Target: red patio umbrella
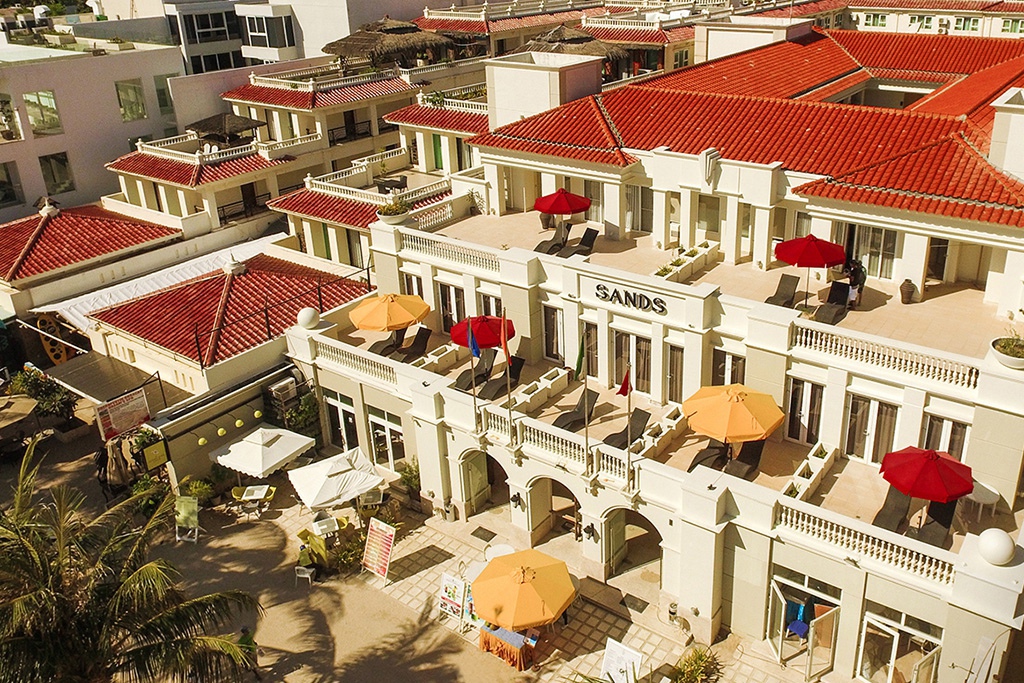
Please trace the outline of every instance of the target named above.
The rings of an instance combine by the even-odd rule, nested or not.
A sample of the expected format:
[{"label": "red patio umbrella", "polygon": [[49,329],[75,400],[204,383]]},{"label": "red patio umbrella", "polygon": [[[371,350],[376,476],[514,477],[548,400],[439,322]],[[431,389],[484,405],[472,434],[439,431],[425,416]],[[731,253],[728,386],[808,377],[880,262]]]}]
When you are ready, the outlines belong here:
[{"label": "red patio umbrella", "polygon": [[[466,318],[454,325],[451,329],[451,338],[454,343],[464,347],[470,347],[467,329],[472,324],[472,335],[474,340],[479,348],[493,348],[501,345],[501,329],[503,318],[498,316],[475,316]],[[512,321],[504,318],[506,341],[514,337],[515,331]]]},{"label": "red patio umbrella", "polygon": [[[846,259],[845,249],[842,245],[817,238],[812,233],[808,235],[779,243],[775,248],[775,254],[776,258],[788,264],[808,269],[808,285],[806,289],[809,290],[809,268],[826,268],[845,263]],[[805,289],[805,307],[808,293]]]},{"label": "red patio umbrella", "polygon": [[947,453],[913,447],[909,447],[884,455],[881,467],[883,478],[900,491],[909,496],[941,503],[947,503],[971,493],[974,487],[971,468]]},{"label": "red patio umbrella", "polygon": [[535,201],[534,209],[546,214],[573,214],[587,210],[592,203],[589,198],[571,193],[563,188],[559,188],[554,193],[540,197]]}]

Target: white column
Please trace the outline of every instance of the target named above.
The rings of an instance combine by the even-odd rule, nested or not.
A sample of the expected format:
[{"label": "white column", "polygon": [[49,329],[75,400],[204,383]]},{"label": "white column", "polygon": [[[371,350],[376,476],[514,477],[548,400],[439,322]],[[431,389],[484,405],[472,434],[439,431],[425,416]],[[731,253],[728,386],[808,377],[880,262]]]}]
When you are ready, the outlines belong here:
[{"label": "white column", "polygon": [[651,357],[650,361],[651,375],[650,395],[653,402],[660,404],[664,402],[664,387],[668,374],[666,362],[665,324],[657,322],[651,325]]},{"label": "white column", "polygon": [[680,189],[680,211],[679,220],[680,224],[679,233],[679,247],[687,249],[696,245],[696,226],[698,211],[698,203],[699,193],[685,189]]},{"label": "white column", "polygon": [[753,217],[752,236],[752,259],[756,267],[760,270],[767,270],[774,259],[772,252],[771,227],[771,209],[752,206]]},{"label": "white column", "polygon": [[725,198],[726,204],[726,217],[721,226],[721,243],[720,247],[725,263],[732,264],[738,263],[740,252],[739,207],[739,198],[735,196],[729,196]]},{"label": "white column", "polygon": [[654,198],[653,211],[653,236],[656,245],[660,245],[660,249],[669,249],[670,237],[669,215],[668,204],[668,192],[654,188],[653,193]]},{"label": "white column", "polygon": [[924,235],[905,233],[903,237],[903,245],[898,263],[898,268],[894,268],[893,280],[898,283],[905,279],[909,279],[915,284],[916,290],[914,296],[915,301],[919,301],[924,288],[926,278],[929,249],[929,238]]},{"label": "white column", "polygon": [[559,177],[552,173],[543,172],[540,174],[541,178],[541,195],[547,195],[555,192],[559,187]]},{"label": "white column", "polygon": [[[488,163],[484,165],[485,179],[487,183],[489,196],[488,201],[492,213],[498,215],[502,215],[506,212],[505,205],[505,178],[502,167],[492,163]],[[417,139],[421,135],[417,133]]]},{"label": "white column", "polygon": [[606,309],[597,309],[597,322],[598,366],[595,373],[591,370],[589,374],[594,374],[600,385],[605,387],[609,386],[609,380],[614,364],[613,358],[614,346],[612,339],[613,332],[610,327],[611,313]]},{"label": "white column", "polygon": [[604,213],[605,237],[610,240],[616,240],[623,239],[626,234],[626,217],[625,186],[620,184],[604,183]]},{"label": "white column", "polygon": [[415,131],[415,144],[417,148],[417,159],[416,170],[422,173],[426,173],[431,170],[428,164],[428,158],[432,159],[433,150],[432,145],[428,146],[428,136],[422,131]]}]

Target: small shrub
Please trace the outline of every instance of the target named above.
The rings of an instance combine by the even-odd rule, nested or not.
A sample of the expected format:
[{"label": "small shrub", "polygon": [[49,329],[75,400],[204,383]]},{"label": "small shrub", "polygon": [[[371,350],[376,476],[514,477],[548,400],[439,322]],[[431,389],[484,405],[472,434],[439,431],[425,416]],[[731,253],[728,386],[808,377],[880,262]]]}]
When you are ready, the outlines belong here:
[{"label": "small shrub", "polygon": [[78,396],[56,381],[38,370],[26,370],[15,374],[11,381],[9,392],[13,394],[26,394],[37,401],[37,413],[42,416],[56,416],[66,423],[73,419],[78,400]]},{"label": "small shrub", "polygon": [[341,572],[354,572],[360,567],[366,541],[366,531],[360,531],[346,540],[339,543],[329,550],[329,559],[331,566]]},{"label": "small shrub", "polygon": [[684,261],[682,258],[678,258],[671,261],[669,265],[676,267],[683,265]]},{"label": "small shrub", "polygon": [[1024,358],[1024,339],[1014,328],[1008,328],[1008,336],[1002,337],[996,340],[994,344],[996,350],[1008,356],[1016,358]]},{"label": "small shrub", "polygon": [[137,480],[132,485],[131,491],[133,496],[149,494],[140,499],[138,511],[144,518],[148,519],[152,517],[160,503],[167,495],[169,491],[169,487],[166,483],[147,474],[144,474]]},{"label": "small shrub", "polygon": [[698,255],[698,251],[697,248],[692,248],[685,253],[685,256],[690,257],[694,257]]},{"label": "small shrub", "polygon": [[423,99],[425,104],[436,107],[441,107],[444,105],[445,95],[442,91],[433,91],[424,94]]},{"label": "small shrub", "polygon": [[667,276],[671,273],[673,269],[671,265],[666,265],[659,268],[655,273],[656,276],[661,277]]},{"label": "small shrub", "polygon": [[136,452],[141,452],[147,447],[160,441],[161,437],[159,433],[150,429],[138,429],[135,434],[132,440],[132,450]]},{"label": "small shrub", "polygon": [[222,494],[232,487],[232,485],[236,478],[230,469],[223,466],[216,462],[211,465],[210,475],[208,480],[211,484],[215,495]]},{"label": "small shrub", "polygon": [[406,486],[410,493],[419,493],[421,484],[418,461],[414,460],[406,464],[400,475],[402,483]]},{"label": "small shrub", "polygon": [[214,489],[213,484],[208,480],[202,479],[188,481],[186,488],[187,495],[197,498],[200,505],[204,506],[214,497]]},{"label": "small shrub", "polygon": [[704,249],[709,248],[710,245],[708,241],[703,241],[699,246],[699,248]]},{"label": "small shrub", "polygon": [[708,646],[698,645],[690,648],[682,657],[677,664],[671,678],[674,683],[712,683],[720,679],[722,671],[722,666],[715,653]]},{"label": "small shrub", "polygon": [[410,211],[411,205],[404,200],[396,198],[377,208],[377,214],[389,216],[395,216],[404,214]]}]

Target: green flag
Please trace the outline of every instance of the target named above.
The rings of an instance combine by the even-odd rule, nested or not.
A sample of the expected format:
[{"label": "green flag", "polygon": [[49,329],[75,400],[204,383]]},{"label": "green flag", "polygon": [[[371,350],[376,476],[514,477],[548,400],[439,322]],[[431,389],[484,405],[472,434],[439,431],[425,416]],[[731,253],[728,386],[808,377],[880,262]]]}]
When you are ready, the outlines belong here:
[{"label": "green flag", "polygon": [[584,370],[583,367],[584,366],[586,333],[584,333],[581,337],[573,379],[575,381],[579,380]]}]

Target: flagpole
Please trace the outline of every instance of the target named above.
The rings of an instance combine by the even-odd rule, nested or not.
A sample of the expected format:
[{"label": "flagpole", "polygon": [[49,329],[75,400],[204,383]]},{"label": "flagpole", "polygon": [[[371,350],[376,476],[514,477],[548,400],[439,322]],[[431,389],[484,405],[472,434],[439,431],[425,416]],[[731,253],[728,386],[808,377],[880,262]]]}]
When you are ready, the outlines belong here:
[{"label": "flagpole", "polygon": [[511,359],[508,353],[507,346],[506,315],[504,306],[502,309],[502,315],[500,337],[504,354],[506,358],[506,367],[505,371],[506,383],[506,401],[508,417],[510,444],[514,446],[517,440],[513,423],[511,399],[511,381],[510,377],[511,363]]},{"label": "flagpole", "polygon": [[480,418],[478,410],[477,393],[475,378],[475,357],[472,350],[473,345],[472,324],[472,317],[470,317],[467,326],[467,340],[470,352],[470,365],[472,388],[475,432],[479,432],[480,426]]},{"label": "flagpole", "polygon": [[594,474],[591,461],[591,455],[589,445],[589,417],[588,394],[588,377],[589,371],[587,355],[585,353],[583,363],[583,373],[584,381],[583,390],[584,424],[585,463],[588,469],[587,475]]},{"label": "flagpole", "polygon": [[[632,386],[630,382],[629,392],[627,390],[627,445],[626,447],[627,459],[628,464],[631,444],[632,443],[631,430],[631,410]],[[628,362],[626,365],[626,378],[629,378],[631,370],[631,366]]]}]

